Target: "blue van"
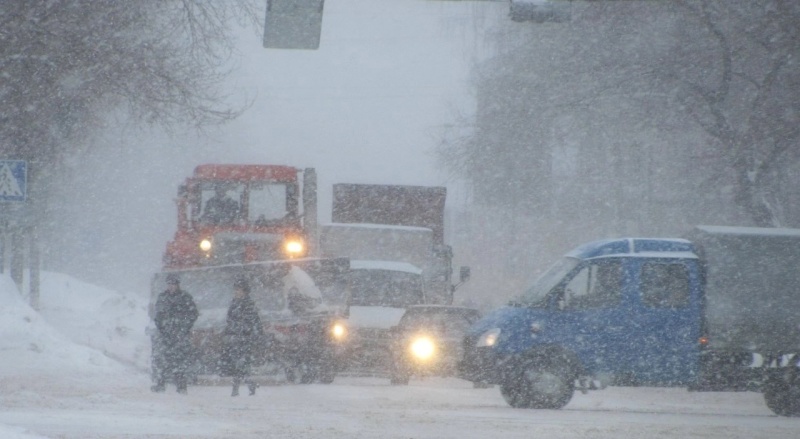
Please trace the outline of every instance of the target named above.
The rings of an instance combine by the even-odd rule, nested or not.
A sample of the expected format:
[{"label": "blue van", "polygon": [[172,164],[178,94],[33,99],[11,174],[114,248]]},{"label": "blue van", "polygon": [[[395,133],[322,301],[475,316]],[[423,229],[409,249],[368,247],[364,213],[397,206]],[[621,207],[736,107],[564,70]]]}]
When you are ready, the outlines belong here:
[{"label": "blue van", "polygon": [[488,315],[471,327],[464,341],[464,357],[460,365],[460,376],[477,383],[498,384],[505,400],[515,408],[561,408],[569,402],[576,389],[585,392],[611,385],[684,386],[694,390],[763,390],[768,404],[778,414],[800,415],[800,382],[793,352],[800,352],[800,332],[796,312],[800,305],[800,230],[739,228],[699,226],[691,239],[625,238],[591,242],[569,252],[514,301]]}]

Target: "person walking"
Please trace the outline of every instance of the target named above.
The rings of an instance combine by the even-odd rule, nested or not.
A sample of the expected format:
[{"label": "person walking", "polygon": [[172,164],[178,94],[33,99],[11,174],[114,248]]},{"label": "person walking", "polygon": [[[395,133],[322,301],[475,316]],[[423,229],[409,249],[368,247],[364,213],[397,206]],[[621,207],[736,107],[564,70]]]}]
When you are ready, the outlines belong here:
[{"label": "person walking", "polygon": [[259,341],[263,339],[264,332],[258,310],[253,300],[250,296],[250,287],[248,281],[244,278],[237,278],[234,283],[234,295],[227,312],[226,326],[223,335],[223,348],[220,367],[222,375],[232,376],[232,396],[238,396],[240,383],[245,382],[248,387],[250,395],[254,395],[258,384],[250,378],[250,368],[254,361],[255,349]]},{"label": "person walking", "polygon": [[165,392],[167,380],[172,380],[176,384],[177,392],[183,394],[187,394],[187,372],[192,356],[192,347],[190,337],[190,331],[199,315],[195,302],[190,294],[180,289],[180,280],[177,274],[171,273],[166,278],[167,289],[158,296],[155,307],[154,322],[158,331],[154,348],[153,368],[155,384],[150,389],[155,392]]}]

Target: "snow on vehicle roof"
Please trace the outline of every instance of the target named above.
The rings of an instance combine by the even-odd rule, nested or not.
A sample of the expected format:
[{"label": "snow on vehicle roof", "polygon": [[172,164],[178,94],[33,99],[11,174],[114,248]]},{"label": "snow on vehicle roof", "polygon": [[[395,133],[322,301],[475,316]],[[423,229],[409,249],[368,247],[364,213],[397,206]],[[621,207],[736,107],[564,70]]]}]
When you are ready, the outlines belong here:
[{"label": "snow on vehicle roof", "polygon": [[570,251],[566,256],[582,259],[587,259],[603,257],[650,257],[673,258],[697,258],[694,245],[686,239],[668,238],[621,238],[596,241],[584,244]]},{"label": "snow on vehicle roof", "polygon": [[352,270],[356,270],[360,269],[365,270],[383,270],[405,272],[421,275],[422,274],[422,270],[416,266],[410,263],[394,261],[370,260],[350,260],[350,266]]},{"label": "snow on vehicle roof", "polygon": [[432,229],[424,227],[381,224],[365,223],[329,223],[324,225],[324,227],[347,228],[381,229],[389,229],[411,231],[424,232],[433,233]]},{"label": "snow on vehicle roof", "polygon": [[285,294],[287,294],[292,288],[296,288],[299,293],[305,296],[316,299],[322,299],[322,295],[321,292],[312,278],[302,269],[296,266],[291,266],[290,271],[284,278]]},{"label": "snow on vehicle roof", "polygon": [[744,235],[781,236],[800,236],[800,229],[786,228],[770,228],[748,227],[724,226],[718,226],[700,225],[695,228],[711,234],[729,234]]},{"label": "snow on vehicle roof", "polygon": [[423,304],[421,305],[414,305],[407,307],[407,311],[415,310],[422,311],[449,311],[480,312],[475,308],[463,306],[448,305],[438,304]]}]

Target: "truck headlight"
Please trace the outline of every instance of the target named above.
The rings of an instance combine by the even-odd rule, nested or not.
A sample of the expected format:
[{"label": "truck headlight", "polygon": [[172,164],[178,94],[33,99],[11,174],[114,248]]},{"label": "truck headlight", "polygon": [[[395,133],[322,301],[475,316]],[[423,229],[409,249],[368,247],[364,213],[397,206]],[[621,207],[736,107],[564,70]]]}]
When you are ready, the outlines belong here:
[{"label": "truck headlight", "polygon": [[493,328],[483,333],[478,339],[476,343],[476,347],[491,347],[495,345],[499,336],[502,331],[498,328]]},{"label": "truck headlight", "polygon": [[205,238],[200,241],[199,246],[201,250],[205,252],[209,252],[210,251],[212,247],[212,243],[210,239],[209,238]]},{"label": "truck headlight", "polygon": [[291,257],[295,257],[302,256],[304,250],[304,246],[302,241],[297,239],[291,239],[286,242],[284,247],[287,254]]},{"label": "truck headlight", "polygon": [[409,348],[411,353],[416,359],[423,360],[427,360],[434,356],[436,349],[435,343],[429,337],[425,336],[419,336],[412,340]]}]

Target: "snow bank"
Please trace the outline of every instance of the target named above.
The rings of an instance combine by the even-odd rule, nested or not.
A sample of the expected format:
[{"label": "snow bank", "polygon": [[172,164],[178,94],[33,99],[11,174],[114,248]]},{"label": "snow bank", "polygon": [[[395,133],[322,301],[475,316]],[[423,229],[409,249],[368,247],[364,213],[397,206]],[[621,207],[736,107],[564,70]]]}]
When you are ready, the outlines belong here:
[{"label": "snow bank", "polygon": [[[110,358],[101,351],[90,347],[89,343],[77,343],[75,338],[87,338],[87,333],[82,330],[81,326],[103,338],[102,344],[112,345],[125,338],[121,336],[111,336],[100,328],[118,315],[118,312],[94,313],[90,311],[102,310],[103,306],[112,296],[97,295],[97,299],[107,299],[98,304],[95,300],[66,289],[51,290],[47,283],[52,280],[43,272],[42,292],[42,313],[38,313],[28,305],[8,275],[0,275],[0,364],[0,392],[7,394],[11,391],[51,382],[53,377],[65,377],[66,381],[103,376],[116,376],[129,368]],[[54,294],[66,301],[69,294],[74,296],[76,315],[66,309],[51,305],[49,300],[53,299],[49,294]],[[50,316],[62,327],[56,328],[44,316]],[[81,308],[90,312],[80,314]],[[120,343],[120,350],[126,346]]]},{"label": "snow bank", "polygon": [[147,314],[148,299],[131,294],[125,294],[84,283],[67,275],[56,273],[42,272],[41,283],[40,312],[47,322],[73,342],[99,350],[106,355],[144,371],[150,367],[150,342],[145,330],[150,320]]},{"label": "snow bank", "polygon": [[47,437],[28,433],[26,429],[20,427],[16,427],[0,425],[0,436],[4,439],[49,439]]}]

